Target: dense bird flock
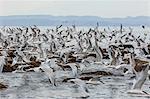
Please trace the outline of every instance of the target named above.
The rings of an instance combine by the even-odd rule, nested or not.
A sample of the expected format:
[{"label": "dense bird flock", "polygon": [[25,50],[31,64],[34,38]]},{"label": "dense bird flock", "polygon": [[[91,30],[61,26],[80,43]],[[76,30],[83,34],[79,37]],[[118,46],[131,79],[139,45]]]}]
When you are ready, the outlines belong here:
[{"label": "dense bird flock", "polygon": [[[118,76],[132,75],[131,77],[135,79],[135,82],[133,82],[132,88],[127,91],[128,93],[141,94],[147,95],[149,94],[141,90],[141,88],[147,78],[149,73],[150,49],[150,37],[148,33],[145,33],[141,36],[133,33],[133,28],[129,27],[128,31],[121,25],[119,29],[115,29],[105,28],[101,31],[97,25],[95,28],[90,28],[86,30],[77,29],[75,25],[71,27],[64,27],[61,25],[55,28],[51,29],[42,29],[36,26],[24,27],[1,27],[0,30],[0,73],[9,72],[15,73],[20,72],[41,72],[45,74],[48,78],[52,86],[60,86],[56,83],[61,80],[62,83],[69,82],[73,82],[79,86],[83,93],[83,97],[88,97],[89,93],[88,89],[85,85],[89,83],[94,84],[106,84],[99,79],[103,76],[109,76],[113,75]],[[0,83],[0,88],[6,88],[10,86]],[[146,28],[143,25],[141,28],[142,29]],[[57,76],[59,73],[59,77]]]}]

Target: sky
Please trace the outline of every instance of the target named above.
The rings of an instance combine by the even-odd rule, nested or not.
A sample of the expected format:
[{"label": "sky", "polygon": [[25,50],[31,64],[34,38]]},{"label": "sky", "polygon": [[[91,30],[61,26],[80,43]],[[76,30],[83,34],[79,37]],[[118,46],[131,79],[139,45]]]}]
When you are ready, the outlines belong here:
[{"label": "sky", "polygon": [[0,0],[0,16],[19,15],[45,15],[64,16],[74,15],[77,16],[97,16],[109,18],[112,17],[118,17],[137,16],[150,16],[150,0]]}]

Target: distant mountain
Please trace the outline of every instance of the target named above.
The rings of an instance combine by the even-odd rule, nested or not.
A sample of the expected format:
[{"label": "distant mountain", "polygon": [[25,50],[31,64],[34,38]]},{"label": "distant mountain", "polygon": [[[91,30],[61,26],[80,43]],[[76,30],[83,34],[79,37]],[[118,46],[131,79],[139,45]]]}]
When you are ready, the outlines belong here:
[{"label": "distant mountain", "polygon": [[62,24],[63,25],[68,26],[72,25],[83,26],[94,26],[98,23],[97,22],[102,26],[120,26],[118,25],[123,24],[125,26],[136,26],[145,25],[150,26],[150,17],[144,16],[131,17],[121,18],[105,18],[94,16],[60,16],[42,15],[18,15],[16,16],[0,16],[0,26],[27,26],[31,25],[48,26],[54,26]]}]

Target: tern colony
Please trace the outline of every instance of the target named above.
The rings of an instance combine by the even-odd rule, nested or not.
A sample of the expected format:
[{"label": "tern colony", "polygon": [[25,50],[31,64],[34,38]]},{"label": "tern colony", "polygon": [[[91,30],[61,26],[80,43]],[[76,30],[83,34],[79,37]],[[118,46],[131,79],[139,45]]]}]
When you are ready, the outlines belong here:
[{"label": "tern colony", "polygon": [[[74,24],[72,27],[64,27],[61,25],[55,28],[51,29],[41,29],[36,26],[24,27],[0,27],[0,48],[1,52],[0,61],[0,73],[6,72],[10,72],[14,73],[19,72],[43,72],[47,76],[49,80],[52,85],[57,87],[57,81],[61,78],[63,82],[73,82],[78,85],[80,89],[81,89],[85,96],[89,96],[89,92],[86,84],[90,83],[95,84],[104,83],[98,79],[102,76],[111,75],[119,75],[117,76],[123,75],[123,76],[131,74],[131,75],[135,76],[132,88],[127,91],[130,94],[149,94],[141,90],[142,86],[146,80],[149,74],[150,44],[149,46],[150,38],[150,33],[143,33],[143,35],[137,35],[132,32],[133,28],[129,27],[128,31],[121,26],[120,28],[116,29],[105,28],[101,31],[98,26],[85,30],[77,29]],[[145,26],[140,28],[144,30]],[[68,72],[64,74],[63,72]]]}]

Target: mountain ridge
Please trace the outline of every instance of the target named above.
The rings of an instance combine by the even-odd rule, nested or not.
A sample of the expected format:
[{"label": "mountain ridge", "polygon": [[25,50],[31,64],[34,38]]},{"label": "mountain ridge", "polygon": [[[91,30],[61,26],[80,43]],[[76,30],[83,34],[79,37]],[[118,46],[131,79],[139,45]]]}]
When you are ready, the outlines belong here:
[{"label": "mountain ridge", "polygon": [[139,16],[133,17],[129,16],[124,18],[107,18],[96,16],[66,16],[62,16],[44,15],[14,15],[10,16],[0,16],[0,25],[3,26],[23,26],[21,25],[27,26],[31,25],[46,26],[54,26],[62,24],[62,25],[67,26],[74,25],[74,24],[78,26],[94,26],[98,23],[102,26],[120,26],[118,25],[123,24],[125,26],[134,26],[145,25],[150,26],[150,16]]}]

